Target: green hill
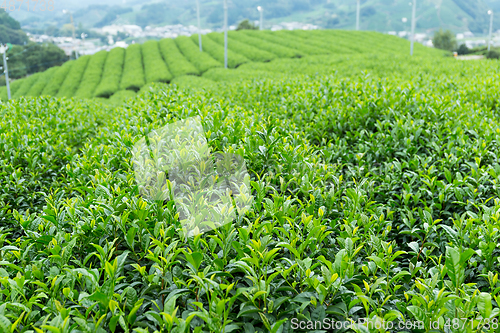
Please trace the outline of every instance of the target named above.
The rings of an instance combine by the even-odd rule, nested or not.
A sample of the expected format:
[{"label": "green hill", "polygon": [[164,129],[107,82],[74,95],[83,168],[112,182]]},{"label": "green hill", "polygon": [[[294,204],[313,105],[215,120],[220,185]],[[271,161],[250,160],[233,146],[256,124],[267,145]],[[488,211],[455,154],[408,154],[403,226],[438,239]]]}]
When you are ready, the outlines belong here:
[{"label": "green hill", "polygon": [[[155,82],[170,82],[183,75],[202,75],[209,78],[211,71],[223,67],[224,59],[223,35],[218,33],[212,33],[202,37],[204,52],[199,51],[197,35],[157,41],[150,41],[142,45],[136,44],[130,46],[126,49],[116,48],[109,52],[102,51],[92,56],[85,56],[75,61],[69,61],[60,67],[47,73],[40,73],[33,77],[15,81],[11,86],[11,92],[14,97],[44,95],[75,97],[97,97],[108,98],[115,94],[123,95],[122,91],[126,90],[136,92],[146,85]],[[228,67],[234,69],[248,63],[269,62],[278,63],[281,59],[323,55],[335,56],[353,54],[407,54],[409,50],[409,42],[400,38],[373,32],[333,31],[326,30],[309,32],[299,31],[242,31],[229,33]],[[416,44],[416,53],[422,55],[442,54],[438,51]],[[4,86],[0,91],[0,98],[5,100],[8,94]]]}]

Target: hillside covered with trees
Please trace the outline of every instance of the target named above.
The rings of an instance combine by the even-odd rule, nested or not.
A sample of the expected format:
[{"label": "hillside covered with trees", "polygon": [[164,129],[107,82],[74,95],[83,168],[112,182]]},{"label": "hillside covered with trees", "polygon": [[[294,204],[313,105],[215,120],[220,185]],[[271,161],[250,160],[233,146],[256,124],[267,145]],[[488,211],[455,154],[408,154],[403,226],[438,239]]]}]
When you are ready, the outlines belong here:
[{"label": "hillside covered with trees", "polygon": [[25,32],[21,30],[21,26],[20,23],[10,16],[4,9],[0,9],[0,43],[23,44],[27,42],[28,38]]},{"label": "hillside covered with trees", "polygon": [[[229,24],[234,25],[245,19],[259,20],[258,6],[263,6],[265,23],[269,27],[273,24],[290,21],[296,21],[315,24],[323,28],[348,29],[354,28],[356,19],[356,1],[327,0],[233,0],[229,2]],[[130,0],[125,3],[113,1],[105,3],[86,2],[74,7],[74,17],[77,24],[85,28],[100,27],[111,24],[136,24],[143,27],[148,26],[175,24],[196,24],[195,0],[185,1],[166,0],[158,1],[142,1]],[[487,32],[489,25],[488,9],[499,9],[498,1],[492,0],[419,0],[418,5],[418,16],[417,31],[449,29],[455,32],[471,31],[477,34],[483,34]],[[389,31],[402,31],[410,29],[410,24],[402,21],[402,17],[411,18],[411,7],[408,0],[361,0],[361,26],[362,30]],[[68,17],[59,12],[44,16],[39,13],[14,13],[12,14],[25,25],[40,29],[51,25],[61,27],[68,22]],[[222,27],[223,18],[222,1],[200,0],[202,11],[202,23],[204,27],[215,29]],[[494,28],[500,30],[500,20],[496,20]]]}]

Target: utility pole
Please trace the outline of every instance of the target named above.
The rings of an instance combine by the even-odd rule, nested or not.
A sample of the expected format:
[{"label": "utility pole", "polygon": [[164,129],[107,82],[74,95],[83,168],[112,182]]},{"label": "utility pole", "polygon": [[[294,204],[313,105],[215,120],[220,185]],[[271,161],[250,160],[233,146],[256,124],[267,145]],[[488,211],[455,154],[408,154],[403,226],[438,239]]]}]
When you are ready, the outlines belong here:
[{"label": "utility pole", "polygon": [[0,52],[3,53],[4,71],[6,80],[6,84],[8,96],[9,101],[11,99],[11,95],[9,79],[7,61],[7,55],[6,57],[7,50],[10,48],[6,45],[3,45],[3,43],[0,47]]},{"label": "utility pole", "polygon": [[224,58],[224,65],[227,70],[228,66],[228,9],[227,0],[224,0],[224,45],[225,49]]},{"label": "utility pole", "polygon": [[257,9],[260,13],[260,19],[259,30],[263,30],[263,8],[260,6],[258,6]]},{"label": "utility pole", "polygon": [[356,19],[356,30],[359,31],[360,29],[360,0],[357,0],[357,4]]},{"label": "utility pole", "polygon": [[412,20],[411,27],[411,53],[410,51],[411,56],[413,56],[414,50],[415,32],[416,22],[416,12],[417,0],[413,0]]},{"label": "utility pole", "polygon": [[494,14],[492,10],[489,10],[488,13],[490,16],[490,23],[489,36],[488,49],[488,53],[491,49],[492,36],[493,26],[493,16]]},{"label": "utility pole", "polygon": [[202,46],[201,27],[200,18],[200,9],[199,0],[196,0],[197,10],[197,16],[198,26],[199,44],[200,52],[202,52],[203,51]]},{"label": "utility pole", "polygon": [[[70,11],[70,16],[71,22],[73,29],[72,33],[73,37],[73,42],[76,43],[75,31],[75,27],[73,17],[71,12]],[[78,53],[75,47],[75,56],[77,60],[78,58]]]},{"label": "utility pole", "polygon": [[[70,16],[71,23],[72,27],[72,31],[73,45],[77,44],[76,43],[75,32],[75,27],[73,17],[71,12],[65,9],[63,9],[63,14],[69,14]],[[76,48],[75,45],[73,49],[75,53],[75,58],[78,59],[78,51],[77,53]]]}]

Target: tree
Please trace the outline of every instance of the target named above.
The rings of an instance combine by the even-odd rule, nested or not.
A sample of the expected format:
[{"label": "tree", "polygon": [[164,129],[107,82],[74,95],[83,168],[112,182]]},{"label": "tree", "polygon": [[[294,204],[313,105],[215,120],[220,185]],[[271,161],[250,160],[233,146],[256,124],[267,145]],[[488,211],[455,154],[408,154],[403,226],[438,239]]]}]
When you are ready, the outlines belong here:
[{"label": "tree", "polygon": [[29,43],[29,44],[22,46],[16,45],[8,52],[9,62],[9,73],[12,78],[20,78],[25,76],[25,75],[43,71],[51,67],[60,65],[69,59],[67,58],[63,50],[53,44],[48,43],[44,44]]},{"label": "tree", "polygon": [[453,51],[456,49],[457,45],[455,38],[453,34],[450,30],[443,31],[441,28],[440,30],[435,32],[433,40],[432,39],[434,47],[445,50],[449,51]]},{"label": "tree", "polygon": [[11,17],[9,15],[4,9],[0,9],[0,42],[2,43],[23,44],[28,41],[28,37],[20,28],[20,23]]},{"label": "tree", "polygon": [[457,51],[458,55],[466,55],[466,54],[470,53],[470,50],[465,44],[461,44]]},{"label": "tree", "polygon": [[486,55],[486,58],[489,59],[500,59],[500,53],[498,51],[494,50],[490,50]]},{"label": "tree", "polygon": [[238,24],[238,26],[236,30],[257,30],[258,28],[255,24],[251,23],[248,19],[246,19],[242,21]]}]

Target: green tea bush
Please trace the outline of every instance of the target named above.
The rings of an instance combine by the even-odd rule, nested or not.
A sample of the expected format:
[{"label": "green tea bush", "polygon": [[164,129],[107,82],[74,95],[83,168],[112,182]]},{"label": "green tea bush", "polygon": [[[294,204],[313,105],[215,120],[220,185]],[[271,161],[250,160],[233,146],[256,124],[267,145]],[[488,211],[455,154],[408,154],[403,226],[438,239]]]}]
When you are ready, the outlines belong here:
[{"label": "green tea bush", "polygon": [[79,87],[75,94],[75,97],[82,98],[92,98],[94,94],[95,89],[99,84],[101,80],[105,63],[108,55],[107,51],[103,50],[103,51],[98,52],[91,57],[82,79]]},{"label": "green tea bush", "polygon": [[[211,55],[215,59],[221,63],[224,63],[224,46],[220,45],[204,34],[202,37],[202,43],[203,51]],[[243,55],[235,52],[228,48],[228,68],[235,68],[242,64],[251,61]],[[195,34],[190,37],[198,46],[199,39],[197,34]]]},{"label": "green tea bush", "polygon": [[61,66],[55,71],[50,80],[44,88],[41,95],[48,95],[55,96],[58,92],[75,62],[76,61],[68,61]]},{"label": "green tea bush", "polygon": [[291,38],[282,34],[277,34],[273,32],[269,31],[257,31],[245,30],[241,33],[245,33],[250,36],[268,41],[276,44],[281,45],[297,50],[298,52],[297,56],[314,55],[324,54],[329,53],[327,50],[311,45],[297,38]]},{"label": "green tea bush", "polygon": [[[12,98],[15,94],[21,87],[24,83],[24,80],[22,79],[18,80],[16,80],[10,83],[11,95]],[[7,89],[6,87],[2,87],[1,89],[0,87],[0,99],[4,101],[6,101],[8,98],[8,94]]]},{"label": "green tea bush", "polygon": [[159,47],[164,60],[173,76],[177,77],[185,75],[200,75],[200,71],[184,57],[177,46],[175,41],[170,38],[166,38],[159,41]]},{"label": "green tea bush", "polygon": [[[266,62],[270,61],[278,57],[274,54],[243,43],[231,38],[228,42],[228,49],[239,54],[243,55],[247,58],[253,61]],[[224,47],[224,35],[221,33],[211,33],[206,36]]]},{"label": "green tea bush", "polygon": [[109,102],[115,104],[119,104],[124,102],[127,100],[136,96],[136,92],[129,90],[120,90],[114,94],[109,98]]},{"label": "green tea bush", "polygon": [[18,98],[18,97],[26,95],[31,88],[37,81],[42,73],[38,73],[30,76],[22,80],[22,84],[13,96],[13,98]]},{"label": "green tea bush", "polygon": [[255,38],[247,35],[242,32],[231,31],[227,33],[230,40],[234,40],[277,55],[280,58],[290,58],[299,57],[303,55],[296,50],[258,38]]},{"label": "green tea bush", "polygon": [[486,58],[489,59],[500,59],[500,52],[496,50],[491,50],[486,54]]},{"label": "green tea bush", "polygon": [[94,97],[102,97],[107,98],[109,97],[119,90],[124,65],[125,57],[125,49],[117,47],[112,49],[107,56],[101,80],[94,93]]},{"label": "green tea bush", "polygon": [[62,84],[56,96],[59,97],[72,97],[77,91],[88,64],[91,56],[85,55],[76,60]]},{"label": "green tea bush", "polygon": [[55,72],[60,68],[58,67],[53,67],[41,73],[38,79],[26,94],[26,96],[39,96],[43,93],[42,92],[47,85],[50,81]]},{"label": "green tea bush", "polygon": [[143,58],[140,44],[133,44],[126,48],[124,67],[123,65],[123,73],[120,84],[120,90],[131,90],[138,91],[141,87],[145,85],[145,78],[144,73]]},{"label": "green tea bush", "polygon": [[[368,49],[363,45],[357,41],[353,41],[353,36],[346,38],[341,35],[329,33],[321,34],[316,31],[292,30],[294,31],[285,31],[281,32],[281,36],[291,36],[301,40],[304,43],[327,50],[333,54],[343,54],[373,52],[373,49]],[[368,41],[364,41],[365,44]]]},{"label": "green tea bush", "polygon": [[[175,78],[174,79],[171,83],[176,85],[176,86],[184,88],[199,89],[207,89],[216,86],[216,83],[212,80],[211,80],[204,76],[205,77],[201,77],[190,75],[186,75],[182,76],[179,76]],[[212,71],[211,69],[209,72]]]},{"label": "green tea bush", "polygon": [[[176,85],[154,84],[120,105],[108,106],[96,101],[59,99],[54,97],[22,98],[0,104],[0,255],[0,330],[7,332],[282,332],[287,333],[309,331],[294,328],[294,320],[352,322],[369,321],[372,326],[389,323],[421,322],[422,328],[409,328],[408,332],[497,332],[500,296],[499,266],[500,188],[498,101],[500,97],[500,76],[497,62],[458,62],[433,52],[429,56],[377,55],[318,56],[244,64],[230,74],[234,79],[204,87],[205,77],[186,76],[178,79],[194,85],[185,90]],[[174,200],[155,201],[142,198],[136,185],[132,155],[133,145],[153,130],[192,116],[200,116],[211,151],[237,154],[246,160],[254,202],[252,209],[225,226],[192,238],[183,231]],[[380,331],[356,326],[345,331],[364,332]],[[247,77],[251,73],[267,73],[268,78]]]},{"label": "green tea bush", "polygon": [[173,78],[172,74],[169,71],[160,53],[158,41],[148,41],[142,45],[142,51],[144,62],[144,67],[146,79],[146,83],[157,82],[170,82]]},{"label": "green tea bush", "polygon": [[189,62],[193,64],[199,71],[201,74],[212,68],[223,67],[223,63],[221,63],[216,60],[206,52],[200,52],[199,47],[191,38],[184,36],[180,36],[175,39],[176,44],[179,49]]},{"label": "green tea bush", "polygon": [[[96,102],[73,102],[69,100],[62,100],[47,96],[35,98],[21,98],[17,100],[6,102],[2,105],[0,112],[3,116],[0,122],[0,143],[3,148],[0,152],[0,196],[2,204],[0,210],[0,238],[4,227],[12,224],[15,220],[12,214],[18,212],[36,211],[41,212],[46,201],[41,193],[54,194],[56,190],[59,196],[70,193],[75,189],[66,187],[68,176],[72,171],[66,167],[68,162],[82,149],[85,142],[95,134],[97,126],[104,124],[106,120],[105,111]],[[0,272],[4,273],[3,267],[0,263]],[[5,304],[2,298],[0,304]]]}]

